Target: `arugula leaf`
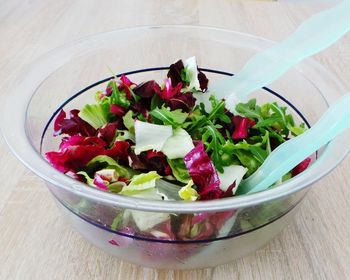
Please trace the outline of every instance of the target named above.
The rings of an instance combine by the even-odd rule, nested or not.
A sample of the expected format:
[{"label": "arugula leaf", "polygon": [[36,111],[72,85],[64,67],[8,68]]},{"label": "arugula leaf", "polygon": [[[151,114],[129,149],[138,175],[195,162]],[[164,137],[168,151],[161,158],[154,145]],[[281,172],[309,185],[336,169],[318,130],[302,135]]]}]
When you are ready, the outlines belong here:
[{"label": "arugula leaf", "polygon": [[218,116],[219,120],[220,120],[225,123],[229,123],[228,124],[232,122],[230,118],[230,117],[225,114],[220,115]]},{"label": "arugula leaf", "polygon": [[293,136],[297,136],[303,133],[308,129],[306,128],[304,123],[302,123],[299,127],[295,126],[290,126],[289,129],[291,132]]},{"label": "arugula leaf", "polygon": [[203,128],[204,132],[202,136],[202,141],[204,144],[206,148],[206,152],[210,155],[212,161],[216,168],[219,172],[223,172],[223,169],[221,159],[221,153],[222,147],[226,142],[226,141],[222,135],[217,129],[217,128],[221,128],[219,126],[215,126],[212,122],[208,121],[208,125]]},{"label": "arugula leaf", "polygon": [[164,104],[164,101],[160,98],[158,94],[154,94],[151,100],[150,109],[151,110],[155,110],[153,109],[161,107],[162,104]]},{"label": "arugula leaf", "polygon": [[235,156],[239,160],[239,164],[248,168],[248,175],[252,174],[257,168],[261,165],[268,155],[268,152],[262,148],[262,141],[255,144],[250,144],[245,141],[243,141],[235,144],[231,142],[226,142],[222,147],[223,152],[231,157]]},{"label": "arugula leaf", "polygon": [[263,127],[267,128],[273,126],[276,122],[280,121],[280,118],[278,117],[269,117],[271,118],[263,119],[261,120],[256,123],[253,128],[263,128]]},{"label": "arugula leaf", "polygon": [[256,105],[256,99],[252,99],[245,103],[238,103],[236,106],[236,111],[244,116],[248,118],[257,119],[258,121],[263,119],[261,115],[262,115],[262,113],[260,107]]},{"label": "arugula leaf", "polygon": [[[218,101],[215,97],[214,95],[211,95],[209,99],[211,103],[212,109],[212,111],[208,114],[205,110],[204,104],[200,102],[199,108],[198,106],[196,111],[195,109],[195,114],[191,114],[191,117],[195,119],[194,120],[191,126],[189,126],[188,131],[193,135],[198,134],[198,130],[201,129],[206,126],[210,121],[212,124],[216,124],[218,122],[230,123],[231,121],[229,117],[225,114],[225,102],[224,100]],[[197,134],[196,132],[197,129]]]},{"label": "arugula leaf", "polygon": [[254,157],[250,151],[243,150],[239,149],[238,149],[234,151],[234,153],[237,157],[243,166],[248,168],[247,176],[248,174],[248,176],[252,174],[257,170],[260,165],[258,160]]},{"label": "arugula leaf", "polygon": [[157,119],[161,121],[165,125],[171,125],[175,128],[179,127],[180,125],[184,123],[188,116],[188,113],[184,113],[181,109],[171,110],[167,108],[164,107],[160,108],[156,108],[149,113],[152,117]]},{"label": "arugula leaf", "polygon": [[225,102],[224,100],[218,101],[215,97],[214,95],[211,95],[209,99],[211,103],[212,107],[212,110],[208,116],[207,119],[212,122],[215,123],[215,120],[218,119],[224,115],[225,115]]},{"label": "arugula leaf", "polygon": [[281,143],[284,143],[286,140],[279,134],[271,128],[268,128],[268,129],[270,136],[278,140],[280,144]]},{"label": "arugula leaf", "polygon": [[285,107],[279,107],[276,102],[270,104],[270,106],[271,110],[276,114],[276,118],[278,118],[283,126],[285,127],[287,126],[285,113],[286,109]]},{"label": "arugula leaf", "polygon": [[182,81],[187,85],[189,85],[191,81],[192,77],[192,74],[187,66],[182,69],[181,70],[180,76]]},{"label": "arugula leaf", "polygon": [[110,97],[110,100],[111,104],[115,104],[127,108],[130,106],[130,101],[127,99],[126,94],[126,93],[119,91],[118,87],[115,81],[110,81],[107,87],[111,86],[112,88],[112,93]]},{"label": "arugula leaf", "polygon": [[264,162],[268,155],[268,152],[265,150],[258,146],[251,145],[249,148],[249,149],[253,155],[255,159],[259,162],[260,165]]}]

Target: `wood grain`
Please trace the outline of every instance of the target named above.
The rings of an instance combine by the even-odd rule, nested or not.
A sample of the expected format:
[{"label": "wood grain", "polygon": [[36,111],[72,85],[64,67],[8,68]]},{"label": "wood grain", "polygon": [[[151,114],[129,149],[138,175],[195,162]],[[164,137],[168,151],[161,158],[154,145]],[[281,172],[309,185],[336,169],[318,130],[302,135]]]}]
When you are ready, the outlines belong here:
[{"label": "wood grain", "polygon": [[[43,182],[18,162],[1,139],[0,144],[0,173],[3,181],[0,187],[0,279],[185,279],[201,280],[210,279],[350,279],[350,181],[349,176],[350,156],[333,172],[311,189],[294,222],[265,247],[250,255],[231,263],[211,269],[187,271],[161,271],[140,267],[112,258],[89,244],[63,221]],[[311,1],[285,0],[275,1],[231,0],[183,0],[171,1],[153,0],[141,1],[46,0],[0,0],[0,92],[2,100],[16,81],[21,70],[33,60],[45,52],[65,43],[85,36],[122,27],[149,24],[196,24],[217,26],[250,33],[276,40],[282,39],[290,34],[301,21],[312,14],[337,2],[316,0]],[[315,57],[333,73],[350,89],[350,37],[348,34],[336,44]]]}]

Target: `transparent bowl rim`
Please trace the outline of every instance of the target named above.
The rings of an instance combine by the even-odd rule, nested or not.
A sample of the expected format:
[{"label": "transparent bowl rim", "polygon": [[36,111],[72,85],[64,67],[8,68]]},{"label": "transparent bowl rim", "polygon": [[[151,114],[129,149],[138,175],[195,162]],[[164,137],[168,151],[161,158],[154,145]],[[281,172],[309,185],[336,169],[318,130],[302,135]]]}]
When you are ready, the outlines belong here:
[{"label": "transparent bowl rim", "polygon": [[[2,111],[1,126],[2,133],[6,142],[12,151],[22,163],[39,176],[49,183],[80,196],[114,206],[138,210],[154,212],[183,213],[214,212],[236,209],[256,205],[290,195],[312,184],[322,178],[338,165],[346,156],[350,149],[346,139],[350,133],[349,129],[328,143],[322,155],[314,164],[301,174],[287,181],[275,188],[253,194],[217,200],[190,202],[166,201],[156,201],[119,195],[88,187],[83,183],[77,181],[61,173],[52,167],[35,149],[28,136],[26,129],[26,120],[27,110],[31,100],[37,89],[53,72],[62,67],[72,59],[83,55],[92,50],[103,36],[114,36],[122,33],[145,32],[158,29],[170,31],[180,30],[193,31],[203,31],[208,30],[225,34],[233,34],[237,36],[253,39],[263,43],[271,45],[273,41],[256,36],[231,30],[207,26],[175,25],[155,25],[150,26],[140,26],[118,29],[89,36],[57,48],[40,57],[25,69],[20,81],[13,89],[13,93],[9,94]],[[307,64],[330,77],[340,91],[345,92],[344,88],[340,82],[320,64],[311,59],[307,59]],[[338,156],[326,164],[323,158],[338,149]],[[17,114],[12,113],[15,108]],[[321,173],[319,167],[322,167]]]}]

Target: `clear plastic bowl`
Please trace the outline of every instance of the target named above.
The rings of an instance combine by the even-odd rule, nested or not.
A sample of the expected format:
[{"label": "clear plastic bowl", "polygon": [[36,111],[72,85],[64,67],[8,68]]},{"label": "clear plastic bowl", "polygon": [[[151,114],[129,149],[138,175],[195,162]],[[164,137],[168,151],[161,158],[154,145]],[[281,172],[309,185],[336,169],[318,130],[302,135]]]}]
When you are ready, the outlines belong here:
[{"label": "clear plastic bowl", "polygon": [[[36,174],[45,180],[59,207],[66,218],[88,240],[105,251],[121,259],[145,266],[161,268],[182,269],[215,266],[232,260],[255,250],[271,239],[289,223],[310,186],[338,165],[349,151],[347,140],[350,136],[349,130],[339,136],[318,152],[317,158],[308,170],[277,187],[257,194],[202,202],[175,202],[146,200],[117,195],[95,189],[72,179],[51,167],[45,159],[45,152],[57,149],[60,139],[52,137],[54,117],[62,107],[66,112],[92,101],[96,90],[104,88],[111,75],[110,69],[116,73],[127,73],[130,79],[136,82],[152,79],[162,80],[166,75],[166,67],[180,58],[185,58],[195,55],[199,65],[206,73],[211,83],[239,70],[252,55],[272,45],[271,41],[245,34],[216,28],[188,26],[150,26],[117,30],[86,38],[52,51],[34,63],[23,73],[21,81],[8,96],[2,117],[2,131],[9,146],[19,159]],[[254,93],[259,102],[274,100],[286,105],[299,121],[304,121],[311,125],[317,121],[330,104],[345,92],[337,80],[316,62],[309,59],[288,72],[276,82]],[[148,216],[148,224],[142,224],[142,215]],[[119,215],[121,223],[117,224],[115,218]],[[129,217],[139,217],[138,223]]]}]

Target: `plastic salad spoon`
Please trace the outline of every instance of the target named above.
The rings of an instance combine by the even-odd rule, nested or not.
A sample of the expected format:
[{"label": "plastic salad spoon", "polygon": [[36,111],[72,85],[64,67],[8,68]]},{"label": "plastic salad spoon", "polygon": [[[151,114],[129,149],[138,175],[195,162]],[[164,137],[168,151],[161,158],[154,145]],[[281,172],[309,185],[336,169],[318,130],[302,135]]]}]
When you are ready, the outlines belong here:
[{"label": "plastic salad spoon", "polygon": [[303,160],[321,147],[326,144],[347,128],[350,127],[350,92],[344,95],[332,105],[328,109],[316,124],[315,124],[308,130],[302,134],[285,142],[274,150],[266,159],[257,171],[241,183],[237,191],[237,194],[248,194],[262,191],[268,188]]},{"label": "plastic salad spoon", "polygon": [[226,98],[226,103],[228,108],[232,108],[237,103],[244,100],[251,92],[269,84],[284,74],[290,68],[305,58],[315,54],[328,47],[339,39],[350,30],[350,0],[346,0],[332,8],[315,15],[302,23],[293,34],[283,41],[264,51],[255,55],[245,65],[235,76],[215,82],[209,89],[212,93],[213,91],[218,98]]}]

